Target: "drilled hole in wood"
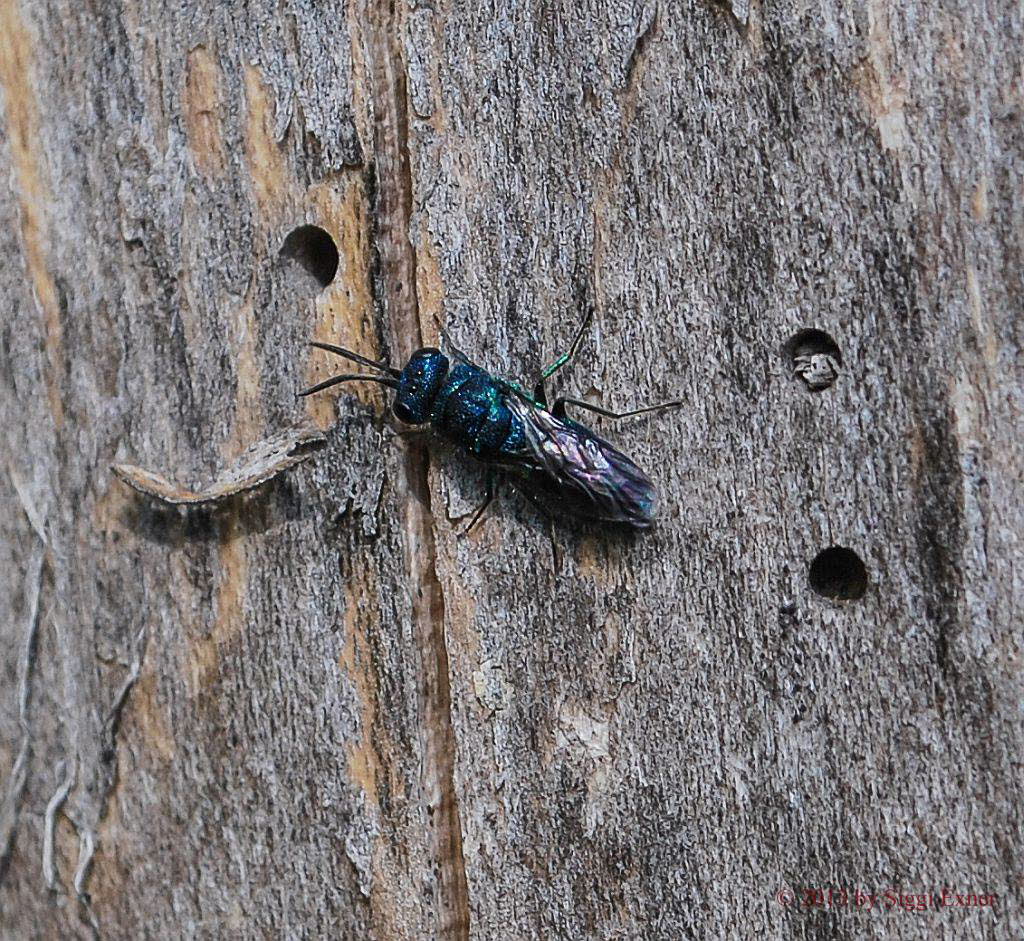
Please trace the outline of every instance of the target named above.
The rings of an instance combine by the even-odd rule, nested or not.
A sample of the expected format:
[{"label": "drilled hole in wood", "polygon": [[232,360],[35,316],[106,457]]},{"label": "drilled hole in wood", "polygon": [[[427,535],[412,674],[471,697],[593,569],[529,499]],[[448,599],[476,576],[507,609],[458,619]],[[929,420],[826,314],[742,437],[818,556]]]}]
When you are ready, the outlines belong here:
[{"label": "drilled hole in wood", "polygon": [[784,353],[794,376],[804,384],[810,391],[817,392],[823,391],[833,385],[842,369],[842,356],[838,346],[832,337],[826,332],[816,329],[804,329],[799,331],[785,344]]},{"label": "drilled hole in wood", "polygon": [[809,580],[811,588],[821,596],[835,600],[858,600],[866,593],[868,578],[866,567],[856,552],[846,547],[832,546],[820,552],[812,561],[809,571]]},{"label": "drilled hole in wood", "polygon": [[303,225],[291,231],[285,239],[280,251],[280,256],[296,261],[324,288],[331,284],[337,272],[339,261],[339,253],[334,240],[328,232],[322,228],[314,225]]}]

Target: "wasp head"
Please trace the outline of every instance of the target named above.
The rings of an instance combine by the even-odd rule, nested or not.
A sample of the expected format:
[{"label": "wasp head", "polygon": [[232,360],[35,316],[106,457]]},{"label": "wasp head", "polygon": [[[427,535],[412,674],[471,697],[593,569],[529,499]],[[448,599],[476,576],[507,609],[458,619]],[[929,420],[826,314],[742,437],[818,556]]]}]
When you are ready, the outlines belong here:
[{"label": "wasp head", "polygon": [[449,367],[449,359],[434,348],[424,348],[415,352],[401,373],[399,380],[399,386],[393,408],[396,417],[408,424],[422,424],[429,420],[433,401],[443,382]]}]

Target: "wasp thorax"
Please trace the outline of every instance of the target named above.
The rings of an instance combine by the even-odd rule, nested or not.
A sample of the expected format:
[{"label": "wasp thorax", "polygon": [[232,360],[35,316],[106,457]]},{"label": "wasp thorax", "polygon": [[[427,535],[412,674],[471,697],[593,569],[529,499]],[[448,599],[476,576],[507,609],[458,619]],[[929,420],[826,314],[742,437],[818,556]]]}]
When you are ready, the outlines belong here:
[{"label": "wasp thorax", "polygon": [[415,352],[401,373],[399,380],[399,387],[393,407],[394,414],[402,421],[409,424],[420,424],[429,421],[432,403],[440,388],[448,371],[449,359],[435,348],[424,348]]}]

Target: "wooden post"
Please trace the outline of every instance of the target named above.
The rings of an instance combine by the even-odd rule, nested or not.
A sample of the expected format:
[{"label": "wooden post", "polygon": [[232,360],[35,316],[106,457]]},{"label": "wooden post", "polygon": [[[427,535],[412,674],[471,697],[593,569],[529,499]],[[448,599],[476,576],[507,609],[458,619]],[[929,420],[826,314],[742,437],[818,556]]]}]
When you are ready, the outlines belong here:
[{"label": "wooden post", "polygon": [[[1024,933],[1021,911],[1022,305],[1022,16],[1019,4],[658,2],[556,4],[415,2],[158,4],[0,0],[0,499],[0,661],[0,917],[6,937],[214,938],[241,937],[437,938],[1014,937]],[[470,535],[459,535],[484,493],[481,467],[396,431],[387,389],[352,383],[301,401],[295,395],[338,365],[307,343],[317,337],[396,364],[445,332],[485,368],[525,383],[564,350],[588,305],[595,323],[558,387],[616,410],[681,397],[681,411],[593,425],[650,471],[661,489],[660,525],[639,537],[545,519],[510,491]],[[307,421],[327,436],[322,450],[249,492],[182,510],[126,488],[110,465],[128,462],[200,492],[256,444]]]}]

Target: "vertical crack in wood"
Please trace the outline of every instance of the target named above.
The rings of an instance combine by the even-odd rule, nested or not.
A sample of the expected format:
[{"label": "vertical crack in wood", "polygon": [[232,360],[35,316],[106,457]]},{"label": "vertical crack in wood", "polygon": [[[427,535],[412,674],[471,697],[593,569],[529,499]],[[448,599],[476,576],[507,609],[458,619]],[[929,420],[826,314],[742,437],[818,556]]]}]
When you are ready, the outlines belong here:
[{"label": "vertical crack in wood", "polygon": [[635,92],[634,84],[637,78],[637,68],[639,63],[645,55],[655,32],[658,22],[659,9],[655,7],[643,23],[635,40],[626,65],[626,75],[624,86],[630,94]]},{"label": "vertical crack in wood", "polygon": [[0,884],[4,879],[12,852],[20,818],[20,807],[28,777],[29,761],[32,753],[29,711],[33,670],[36,659],[39,622],[39,604],[46,556],[44,547],[40,552],[35,568],[35,574],[25,580],[31,593],[28,606],[29,614],[26,636],[19,662],[18,708],[21,737],[17,756],[7,781],[6,794],[0,809]]},{"label": "vertical crack in wood", "polygon": [[[452,718],[448,654],[444,631],[444,597],[436,566],[437,559],[428,476],[428,454],[422,446],[408,449],[405,479],[396,484],[404,492],[407,568],[413,586],[412,619],[422,658],[419,696],[422,721],[422,763],[421,782],[430,828],[430,847],[437,874],[437,938],[469,938],[469,902],[459,812],[454,785],[455,735]],[[399,20],[393,0],[363,0],[362,18],[373,109],[373,145],[377,187],[374,205],[382,297],[391,328],[394,358],[402,364],[423,343],[416,284],[416,252],[409,235],[413,208],[412,176],[408,146],[408,105],[404,67],[399,41]]]},{"label": "vertical crack in wood", "polygon": [[74,784],[77,770],[76,762],[62,759],[57,764],[56,777],[64,776],[48,803],[45,811],[42,862],[42,871],[47,889],[54,890],[57,884],[57,875],[54,860],[54,849],[57,815],[67,798]]},{"label": "vertical crack in wood", "polygon": [[[139,678],[148,642],[148,635],[145,625],[136,634],[134,647],[135,653],[128,673],[114,697],[102,726],[100,738],[100,759],[103,769],[103,786],[100,792],[93,827],[97,829],[105,816],[107,807],[114,788],[117,769],[117,740],[124,708],[129,695]],[[75,878],[75,891],[80,896],[84,896],[84,877],[90,868],[93,849],[93,828],[89,827],[89,855],[85,858],[79,857],[79,869]]]}]

